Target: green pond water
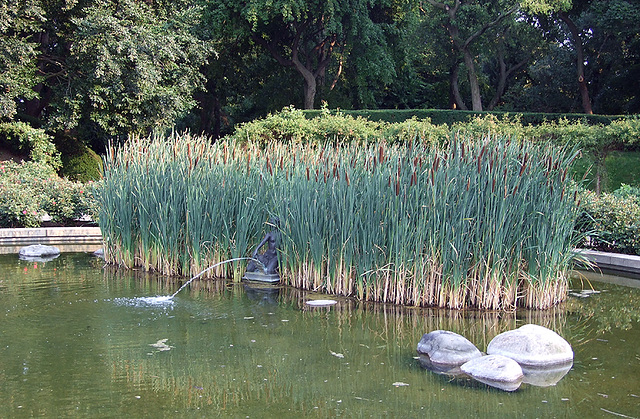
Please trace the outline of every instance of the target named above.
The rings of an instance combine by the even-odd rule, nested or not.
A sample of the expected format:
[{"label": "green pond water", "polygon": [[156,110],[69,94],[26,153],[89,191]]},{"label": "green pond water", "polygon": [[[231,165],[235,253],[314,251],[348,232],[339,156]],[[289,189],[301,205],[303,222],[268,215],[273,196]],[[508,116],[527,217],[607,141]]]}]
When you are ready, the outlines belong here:
[{"label": "green pond water", "polygon": [[[50,262],[20,261],[16,255],[0,255],[0,417],[268,417],[420,417],[541,418],[640,417],[640,289],[585,279],[572,281],[573,296],[561,307],[544,312],[490,313],[402,308],[397,306],[362,304],[342,298],[332,307],[309,307],[304,301],[321,297],[288,288],[271,289],[216,281],[196,281],[170,301],[155,305],[151,297],[173,293],[180,283],[135,271],[117,270],[103,266],[103,261],[87,254],[65,254]],[[442,328],[462,334],[483,350],[496,334],[533,322],[553,329],[570,342],[576,355],[572,369],[554,386],[538,387],[524,383],[515,393],[504,392],[468,379],[451,379],[420,368],[415,349],[423,333]],[[596,293],[580,292],[592,286]]]}]

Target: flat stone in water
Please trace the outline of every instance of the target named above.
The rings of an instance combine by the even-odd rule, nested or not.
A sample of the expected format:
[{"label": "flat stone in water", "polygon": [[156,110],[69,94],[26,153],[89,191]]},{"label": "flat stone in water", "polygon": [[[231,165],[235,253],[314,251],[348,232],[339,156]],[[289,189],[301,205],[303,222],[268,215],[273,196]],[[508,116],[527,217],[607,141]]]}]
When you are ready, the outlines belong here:
[{"label": "flat stone in water", "polygon": [[500,334],[491,340],[487,348],[487,354],[492,355],[502,355],[512,359],[522,365],[538,367],[569,363],[573,361],[573,352],[569,343],[555,332],[542,326],[531,324],[527,324],[517,329]]},{"label": "flat stone in water", "polygon": [[337,302],[336,300],[324,299],[320,299],[316,300],[308,300],[305,302],[307,305],[314,306],[328,306],[336,304]]},{"label": "flat stone in water", "polygon": [[506,391],[514,391],[518,389],[524,378],[523,370],[516,361],[501,355],[489,355],[473,359],[467,362],[460,367],[462,371],[478,381],[493,387]]},{"label": "flat stone in water", "polygon": [[[427,368],[432,369],[436,372],[444,372],[451,369],[450,367],[459,366],[472,359],[482,356],[482,353],[466,338],[456,333],[442,330],[437,330],[424,334],[417,346],[417,352],[422,356],[428,357],[428,362],[420,363]],[[429,363],[433,365],[434,368],[428,368]]]},{"label": "flat stone in water", "polygon": [[43,262],[51,260],[59,256],[60,255],[60,251],[57,247],[38,244],[33,245],[22,247],[19,251],[19,258],[24,260],[43,261]]}]

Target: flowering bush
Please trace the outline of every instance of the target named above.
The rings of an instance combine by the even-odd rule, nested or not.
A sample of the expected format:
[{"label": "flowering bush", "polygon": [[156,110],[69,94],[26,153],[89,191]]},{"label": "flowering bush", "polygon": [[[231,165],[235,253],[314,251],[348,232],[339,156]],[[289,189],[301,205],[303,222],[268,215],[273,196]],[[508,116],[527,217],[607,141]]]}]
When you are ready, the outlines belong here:
[{"label": "flowering bush", "polygon": [[45,215],[50,216],[52,222],[64,225],[74,224],[76,220],[84,215],[94,216],[96,204],[93,195],[95,187],[93,183],[83,184],[59,178],[51,167],[45,164],[34,162],[24,162],[20,164],[13,162],[0,162],[0,227],[36,227],[40,226]]}]

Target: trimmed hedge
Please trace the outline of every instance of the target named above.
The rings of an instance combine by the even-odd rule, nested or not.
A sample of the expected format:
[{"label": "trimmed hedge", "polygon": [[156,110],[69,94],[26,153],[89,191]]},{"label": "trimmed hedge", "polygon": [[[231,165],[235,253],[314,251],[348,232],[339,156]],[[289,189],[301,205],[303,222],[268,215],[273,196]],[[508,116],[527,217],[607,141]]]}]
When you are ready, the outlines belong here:
[{"label": "trimmed hedge", "polygon": [[[409,119],[428,119],[436,125],[445,124],[450,126],[456,123],[463,123],[468,122],[477,117],[484,117],[490,114],[501,119],[518,115],[523,123],[529,125],[534,125],[566,119],[573,122],[577,120],[590,125],[597,124],[608,124],[615,120],[624,119],[626,116],[616,115],[599,115],[552,113],[521,113],[498,111],[470,111],[439,109],[410,109],[400,110],[395,109],[391,110],[333,110],[328,112],[335,114],[340,114],[367,119],[372,121],[392,123],[402,122]],[[327,110],[305,110],[304,113],[306,117],[311,119],[319,116]]]},{"label": "trimmed hedge", "polygon": [[55,139],[56,145],[62,154],[62,167],[59,174],[73,181],[83,182],[96,181],[102,178],[103,169],[103,165],[101,157],[83,143],[75,138],[64,136]]},{"label": "trimmed hedge", "polygon": [[[590,162],[581,170],[580,177],[593,163],[593,187],[597,192],[602,192],[606,174],[605,161],[612,151],[629,151],[640,150],[640,116],[612,117],[585,115],[563,115],[558,119],[553,119],[551,114],[532,114],[486,113],[462,113],[458,111],[424,111],[424,115],[435,115],[439,112],[460,115],[460,120],[450,123],[436,123],[430,118],[420,119],[415,116],[421,111],[332,111],[325,109],[314,111],[304,111],[289,106],[278,113],[240,125],[231,137],[238,141],[256,143],[265,146],[271,141],[319,143],[328,139],[338,142],[350,142],[354,141],[375,142],[383,140],[389,143],[416,141],[442,143],[456,134],[474,136],[491,134],[541,142],[550,142],[560,145],[579,146],[587,155]],[[387,122],[382,119],[384,112],[397,116],[398,122]],[[382,117],[375,120],[364,118],[369,114]]]},{"label": "trimmed hedge", "polygon": [[[336,112],[325,109],[317,111],[301,111],[290,106],[275,114],[270,114],[265,118],[241,124],[231,136],[237,140],[265,144],[271,141],[317,142],[332,139],[345,142],[356,141],[378,141],[383,139],[390,143],[419,140],[440,142],[449,138],[452,133],[476,135],[488,133],[527,139],[533,141],[548,141],[562,145],[578,145],[595,153],[605,154],[612,150],[627,150],[640,149],[640,117],[602,117],[584,114],[580,119],[565,115],[558,119],[543,119],[536,123],[528,122],[523,114],[494,113],[470,114],[460,120],[449,123],[435,122],[429,117],[421,119],[412,114],[411,118],[398,118],[398,122],[388,122],[383,119],[367,119],[365,111]],[[596,123],[597,119],[607,123]]]}]

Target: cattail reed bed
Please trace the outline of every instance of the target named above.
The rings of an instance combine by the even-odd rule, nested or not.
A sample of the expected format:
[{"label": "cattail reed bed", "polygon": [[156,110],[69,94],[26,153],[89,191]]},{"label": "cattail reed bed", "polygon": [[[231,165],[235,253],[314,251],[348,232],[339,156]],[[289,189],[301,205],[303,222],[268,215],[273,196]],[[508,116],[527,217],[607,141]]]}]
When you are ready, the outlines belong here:
[{"label": "cattail reed bed", "polygon": [[[511,310],[517,307],[548,308],[566,299],[567,277],[573,255],[573,227],[578,205],[567,172],[576,154],[574,150],[497,138],[453,138],[444,145],[332,144],[316,145],[272,143],[263,149],[255,145],[223,141],[213,144],[206,138],[185,134],[166,137],[133,138],[117,149],[108,150],[104,183],[99,195],[101,210],[99,220],[105,241],[107,262],[131,268],[135,266],[169,275],[192,276],[220,261],[249,255],[266,231],[272,228],[265,222],[275,215],[281,220],[280,271],[284,283],[300,288],[382,302],[407,305]],[[245,261],[221,265],[211,276],[241,280]]]}]

